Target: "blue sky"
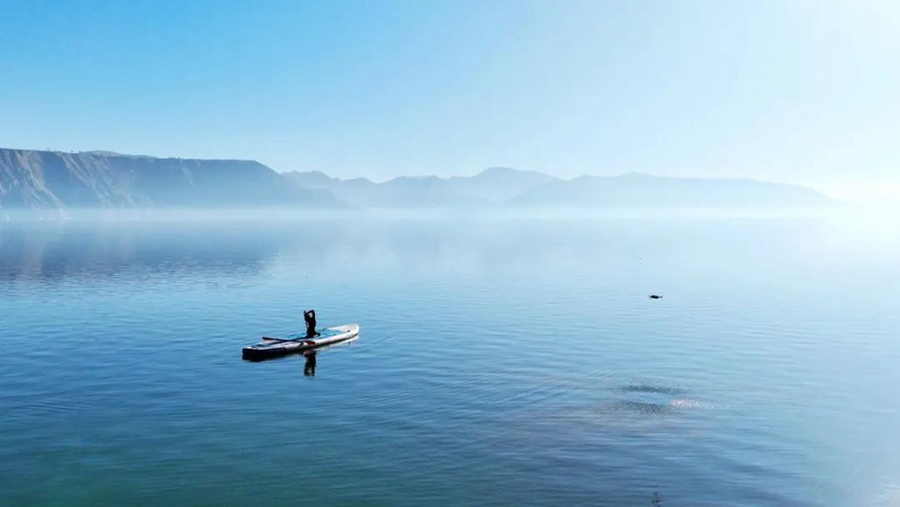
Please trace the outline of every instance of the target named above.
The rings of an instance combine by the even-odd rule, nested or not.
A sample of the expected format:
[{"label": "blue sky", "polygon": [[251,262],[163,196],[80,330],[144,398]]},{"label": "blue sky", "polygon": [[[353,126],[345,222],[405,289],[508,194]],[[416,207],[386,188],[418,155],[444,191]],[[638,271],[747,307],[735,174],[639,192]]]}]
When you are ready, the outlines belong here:
[{"label": "blue sky", "polygon": [[661,175],[746,177],[803,183],[834,191],[900,189],[900,4],[890,1],[605,1],[597,0],[525,1],[231,1],[24,1],[0,0],[0,147],[82,150],[100,149],[165,156],[256,159],[278,170],[320,170],[341,177],[366,176],[380,181],[401,174],[471,174],[496,164],[566,176],[637,171]]}]

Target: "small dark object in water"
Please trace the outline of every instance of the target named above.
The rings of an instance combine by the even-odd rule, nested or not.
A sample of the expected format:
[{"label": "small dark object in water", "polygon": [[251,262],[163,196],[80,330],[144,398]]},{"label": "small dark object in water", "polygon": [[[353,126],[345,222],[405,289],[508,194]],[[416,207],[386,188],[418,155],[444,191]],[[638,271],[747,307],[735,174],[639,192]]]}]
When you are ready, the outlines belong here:
[{"label": "small dark object in water", "polygon": [[661,299],[664,297],[661,295],[656,294],[653,294],[649,295],[649,298],[654,299]]}]

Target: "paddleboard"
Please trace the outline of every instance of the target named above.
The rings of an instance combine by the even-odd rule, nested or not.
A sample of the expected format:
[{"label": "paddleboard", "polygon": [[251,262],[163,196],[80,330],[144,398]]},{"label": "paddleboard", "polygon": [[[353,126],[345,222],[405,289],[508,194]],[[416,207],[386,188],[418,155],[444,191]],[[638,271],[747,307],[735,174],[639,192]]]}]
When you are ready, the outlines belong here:
[{"label": "paddleboard", "polygon": [[263,337],[259,343],[244,347],[242,351],[242,359],[257,360],[264,359],[302,352],[350,340],[359,336],[359,325],[355,323],[325,328],[321,330],[317,336],[307,338],[305,333],[294,333],[281,337]]}]

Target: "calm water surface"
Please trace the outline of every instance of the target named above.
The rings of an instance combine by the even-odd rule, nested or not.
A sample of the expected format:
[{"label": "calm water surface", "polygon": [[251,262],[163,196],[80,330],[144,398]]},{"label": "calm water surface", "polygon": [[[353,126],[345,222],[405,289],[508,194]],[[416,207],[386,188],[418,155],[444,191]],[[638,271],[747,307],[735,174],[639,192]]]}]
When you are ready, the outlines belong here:
[{"label": "calm water surface", "polygon": [[[0,505],[519,505],[672,506],[860,506],[900,504],[900,236],[894,224],[811,218],[655,218],[495,219],[338,219],[334,218],[224,221],[1,223],[0,241]],[[304,356],[254,363],[241,361],[240,348],[261,336],[298,331],[304,308],[316,308],[321,326],[358,322],[362,330],[359,340],[318,352],[314,375],[304,374]]]}]

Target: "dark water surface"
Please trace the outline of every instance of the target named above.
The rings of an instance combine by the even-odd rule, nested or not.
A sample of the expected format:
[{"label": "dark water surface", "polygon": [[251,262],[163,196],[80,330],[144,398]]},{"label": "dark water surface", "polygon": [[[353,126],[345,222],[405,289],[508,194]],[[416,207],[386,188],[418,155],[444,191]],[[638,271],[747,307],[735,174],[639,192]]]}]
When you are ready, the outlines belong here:
[{"label": "dark water surface", "polygon": [[[298,219],[223,221],[1,223],[0,232],[0,505],[527,505],[672,506],[863,506],[900,504],[900,238],[894,225],[807,218],[654,218],[496,219]],[[318,352],[314,376],[302,355],[255,364],[240,360],[240,349],[262,335],[283,334],[302,328],[302,309],[313,307],[322,326],[359,322],[362,336],[353,343]]]}]

